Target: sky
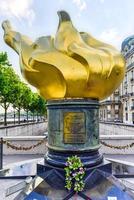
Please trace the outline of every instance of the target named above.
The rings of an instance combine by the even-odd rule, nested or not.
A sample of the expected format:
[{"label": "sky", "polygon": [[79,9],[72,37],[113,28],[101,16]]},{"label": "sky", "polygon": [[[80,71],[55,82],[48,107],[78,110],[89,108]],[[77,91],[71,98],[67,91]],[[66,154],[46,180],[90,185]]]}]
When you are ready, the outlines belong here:
[{"label": "sky", "polygon": [[[122,41],[127,37],[134,34],[134,0],[0,0],[0,24],[5,20],[9,20],[14,28],[16,30],[21,33],[30,37],[33,41],[37,38],[41,36],[51,35],[55,35],[58,25],[58,18],[57,11],[62,10],[67,11],[70,15],[72,19],[74,26],[80,31],[84,31],[88,32],[98,39],[111,44],[118,48],[120,51]],[[24,81],[20,72],[19,59],[18,55],[10,47],[6,45],[3,39],[3,31],[0,26],[0,51],[7,52],[8,54],[9,60],[17,74],[19,74],[20,78]]]},{"label": "sky", "polygon": [[[66,10],[70,15],[72,19],[74,26],[80,31],[84,31],[88,32],[97,38],[101,40],[109,43],[120,49],[122,41],[127,37],[134,34],[134,0],[0,0],[0,25],[4,20],[8,19],[11,23],[14,29],[25,35],[29,36],[33,41],[37,38],[41,36],[52,35],[54,36],[56,32],[58,24],[58,18],[57,11],[62,10]],[[8,53],[10,64],[11,62],[16,72],[22,77],[20,71],[19,62],[19,58],[15,51],[5,44],[3,40],[3,31],[0,26],[0,52],[5,51]]]}]

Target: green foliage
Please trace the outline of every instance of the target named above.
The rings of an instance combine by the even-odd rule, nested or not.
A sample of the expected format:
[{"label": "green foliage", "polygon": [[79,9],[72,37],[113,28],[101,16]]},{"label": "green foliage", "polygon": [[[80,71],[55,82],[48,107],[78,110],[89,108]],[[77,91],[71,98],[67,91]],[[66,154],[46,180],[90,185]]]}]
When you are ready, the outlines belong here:
[{"label": "green foliage", "polygon": [[23,109],[27,112],[27,116],[28,115],[28,111],[42,115],[46,112],[46,107],[45,102],[39,95],[32,92],[31,90],[25,83],[21,82],[20,78],[16,74],[10,64],[8,60],[8,57],[6,51],[5,53],[1,52],[0,55],[0,104],[5,110],[5,126],[6,124],[6,118],[7,110],[10,104],[12,104],[15,109],[18,110],[20,116],[20,110]]},{"label": "green foliage", "polygon": [[12,96],[13,92],[12,91],[15,85],[18,81],[18,78],[11,67],[9,66],[4,66],[6,67],[1,66],[0,69],[0,101],[1,103],[6,102],[8,102],[12,101]]},{"label": "green foliage", "polygon": [[46,112],[46,103],[44,99],[40,96],[38,94],[38,99],[37,108],[36,106],[37,111],[40,115],[44,115]]},{"label": "green foliage", "polygon": [[32,93],[30,106],[29,109],[32,113],[35,113],[37,111],[36,107],[37,109],[38,103],[38,94],[36,93]]},{"label": "green foliage", "polygon": [[28,107],[29,106],[25,104],[29,103],[30,100],[29,99],[30,94],[29,94],[31,91],[27,86],[26,84],[20,81],[18,81],[14,86],[12,89],[13,97],[12,102],[10,102],[14,105],[13,106],[19,109]]},{"label": "green foliage", "polygon": [[5,126],[7,124],[6,121],[7,110],[11,101],[12,101],[12,90],[14,86],[14,84],[18,81],[18,77],[17,76],[14,72],[14,71],[10,66],[7,56],[7,54],[5,53],[0,53],[0,100],[1,106],[4,108],[5,112],[4,122]]},{"label": "green foliage", "polygon": [[1,52],[0,55],[0,65],[5,65],[3,66],[7,65],[10,66],[11,65],[8,60],[8,57],[6,52]]},{"label": "green foliage", "polygon": [[36,113],[37,115],[37,113],[41,115],[44,115],[46,112],[46,104],[45,100],[36,93],[33,93],[32,95],[32,99],[29,109],[32,113]]},{"label": "green foliage", "polygon": [[23,103],[22,101],[23,109],[27,111],[28,111],[30,107],[32,99],[32,94],[33,94],[30,88],[26,85],[25,85],[23,89]]},{"label": "green foliage", "polygon": [[66,164],[65,170],[66,180],[66,185],[65,187],[69,190],[73,189],[74,191],[78,192],[83,190],[84,189],[84,185],[85,185],[83,180],[84,174],[85,176],[85,171],[83,167],[83,165],[79,157],[75,156],[71,156],[73,157],[68,157]]}]

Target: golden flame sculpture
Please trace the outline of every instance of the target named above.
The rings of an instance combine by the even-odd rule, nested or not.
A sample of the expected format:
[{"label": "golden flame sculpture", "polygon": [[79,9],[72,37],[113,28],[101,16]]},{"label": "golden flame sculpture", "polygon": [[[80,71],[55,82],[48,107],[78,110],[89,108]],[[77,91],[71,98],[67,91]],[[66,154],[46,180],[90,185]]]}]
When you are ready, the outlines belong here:
[{"label": "golden flame sculpture", "polygon": [[73,25],[71,21],[70,17],[67,12],[63,11],[58,12],[59,18],[59,24],[57,32],[54,38],[51,36],[44,36],[39,38],[34,42],[30,40],[27,36],[22,35],[18,32],[15,32],[8,21],[4,21],[2,25],[4,32],[4,39],[6,43],[10,46],[19,54],[20,58],[20,63],[22,72],[28,82],[37,88],[42,96],[46,99],[69,98],[93,98],[101,100],[105,98],[111,94],[120,84],[124,76],[125,70],[125,64],[124,60],[122,56],[113,46],[109,45],[97,40],[87,33],[83,32],[78,32]]}]

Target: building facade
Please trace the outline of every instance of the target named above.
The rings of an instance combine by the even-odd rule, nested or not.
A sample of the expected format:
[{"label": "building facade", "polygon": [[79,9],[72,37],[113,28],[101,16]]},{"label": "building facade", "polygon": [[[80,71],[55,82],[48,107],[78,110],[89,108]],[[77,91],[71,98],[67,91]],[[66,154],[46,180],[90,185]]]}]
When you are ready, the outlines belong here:
[{"label": "building facade", "polygon": [[105,121],[117,121],[130,124],[134,124],[134,36],[131,36],[127,38],[122,42],[121,51],[126,61],[126,72],[125,77],[121,85],[110,97],[105,100],[100,102],[100,120]]},{"label": "building facade", "polygon": [[122,122],[123,118],[122,117],[122,104],[120,100],[120,92],[118,88],[112,95],[105,100],[100,102],[100,120],[105,121],[113,121]]},{"label": "building facade", "polygon": [[130,124],[134,124],[134,36],[130,36],[123,41],[121,50],[124,57],[126,61],[126,72],[125,77],[120,87],[120,91],[121,95],[120,97],[123,107],[123,122],[126,123]]}]

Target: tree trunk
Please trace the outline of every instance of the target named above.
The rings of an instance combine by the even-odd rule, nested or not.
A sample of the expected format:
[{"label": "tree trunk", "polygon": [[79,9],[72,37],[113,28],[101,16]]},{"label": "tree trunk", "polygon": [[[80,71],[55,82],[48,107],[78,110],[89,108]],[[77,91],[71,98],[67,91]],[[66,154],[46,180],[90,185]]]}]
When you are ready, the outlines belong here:
[{"label": "tree trunk", "polygon": [[18,124],[20,124],[20,109],[18,109]]},{"label": "tree trunk", "polygon": [[34,111],[33,113],[33,123],[34,121]]},{"label": "tree trunk", "polygon": [[27,124],[28,122],[28,110],[26,111],[27,113]]},{"label": "tree trunk", "polygon": [[37,115],[37,123],[39,121],[38,116],[38,112]]},{"label": "tree trunk", "polygon": [[4,117],[4,126],[7,126],[7,112],[8,106],[6,105],[6,101],[4,104],[4,112],[5,110]]},{"label": "tree trunk", "polygon": [[42,121],[42,117],[41,114],[39,115],[40,121]]},{"label": "tree trunk", "polygon": [[15,119],[16,115],[15,117],[16,113],[15,115],[15,108],[14,111],[14,125],[15,123]]}]

